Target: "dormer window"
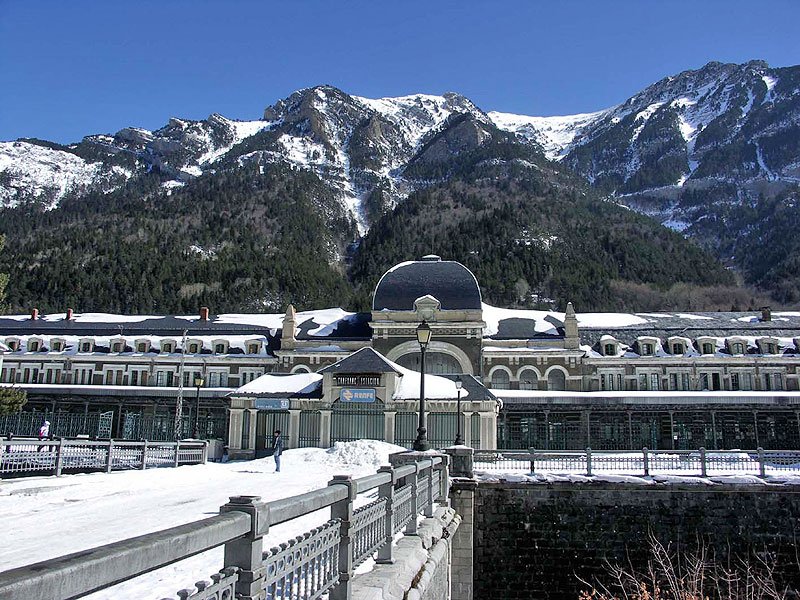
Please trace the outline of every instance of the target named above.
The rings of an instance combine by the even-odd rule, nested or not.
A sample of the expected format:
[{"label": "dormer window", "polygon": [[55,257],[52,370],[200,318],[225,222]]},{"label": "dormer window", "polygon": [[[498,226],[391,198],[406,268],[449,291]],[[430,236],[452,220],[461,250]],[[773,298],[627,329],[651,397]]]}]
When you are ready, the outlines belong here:
[{"label": "dormer window", "polygon": [[769,354],[771,355],[780,353],[780,346],[777,339],[769,337],[759,339],[757,343],[761,354]]},{"label": "dormer window", "polygon": [[200,347],[198,343],[194,342],[193,342],[188,345],[188,353],[195,354],[199,352]]},{"label": "dormer window", "polygon": [[226,354],[227,352],[227,342],[221,341],[215,341],[214,344],[214,353],[217,354]]},{"label": "dormer window", "polygon": [[79,347],[79,351],[83,353],[89,353],[93,351],[94,341],[89,339],[85,339],[80,341]]},{"label": "dormer window", "polygon": [[261,346],[260,342],[248,342],[246,346],[246,350],[247,354],[251,354],[252,355],[260,353]]},{"label": "dormer window", "polygon": [[741,355],[745,354],[745,345],[741,342],[737,341],[735,342],[731,342],[729,346],[731,354],[736,355]]},{"label": "dormer window", "polygon": [[116,353],[120,353],[124,352],[125,348],[125,340],[113,340],[111,346],[111,352]]},{"label": "dormer window", "polygon": [[648,342],[640,343],[641,355],[646,356],[652,355],[654,352],[653,348],[654,348],[653,344]]},{"label": "dormer window", "polygon": [[604,356],[616,356],[618,352],[618,341],[609,335],[603,335],[600,340],[601,351]]},{"label": "dormer window", "polygon": [[169,354],[175,351],[176,344],[173,340],[161,341],[161,352]]},{"label": "dormer window", "polygon": [[52,340],[51,341],[51,350],[57,352],[63,351],[65,347],[65,342],[62,340],[58,339],[54,339]]},{"label": "dormer window", "polygon": [[38,340],[30,340],[28,343],[28,351],[33,352],[37,352],[40,350],[41,346],[41,342]]},{"label": "dormer window", "polygon": [[706,342],[702,344],[702,354],[714,354],[715,352],[715,347],[712,343]]},{"label": "dormer window", "polygon": [[672,344],[672,354],[676,355],[685,353],[685,349],[683,344],[678,342],[676,342]]},{"label": "dormer window", "polygon": [[146,340],[136,340],[136,352],[141,353],[145,353],[149,351],[150,347],[150,343]]},{"label": "dormer window", "polygon": [[7,339],[5,343],[8,348],[13,351],[17,351],[19,349],[20,345],[20,344],[19,340],[15,339]]}]

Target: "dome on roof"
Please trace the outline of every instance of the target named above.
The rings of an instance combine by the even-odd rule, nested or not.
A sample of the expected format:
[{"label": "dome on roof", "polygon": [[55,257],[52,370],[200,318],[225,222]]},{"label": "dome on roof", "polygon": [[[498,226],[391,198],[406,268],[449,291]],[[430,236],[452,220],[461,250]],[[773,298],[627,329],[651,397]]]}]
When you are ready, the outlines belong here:
[{"label": "dome on roof", "polygon": [[373,305],[375,311],[386,310],[413,311],[415,300],[430,294],[440,301],[442,310],[481,310],[481,295],[478,283],[473,273],[463,265],[455,261],[444,261],[437,255],[427,255],[420,260],[401,263],[391,268],[382,276],[375,290]]}]

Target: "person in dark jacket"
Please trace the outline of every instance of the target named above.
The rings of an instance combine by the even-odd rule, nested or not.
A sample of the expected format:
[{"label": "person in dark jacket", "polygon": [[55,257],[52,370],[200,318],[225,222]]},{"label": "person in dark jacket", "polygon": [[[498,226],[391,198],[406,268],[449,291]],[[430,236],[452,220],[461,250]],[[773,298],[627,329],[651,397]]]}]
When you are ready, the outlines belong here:
[{"label": "person in dark jacket", "polygon": [[283,442],[280,430],[275,430],[273,435],[272,446],[273,455],[275,462],[276,468],[276,472],[280,472],[280,457],[282,453],[283,449]]}]

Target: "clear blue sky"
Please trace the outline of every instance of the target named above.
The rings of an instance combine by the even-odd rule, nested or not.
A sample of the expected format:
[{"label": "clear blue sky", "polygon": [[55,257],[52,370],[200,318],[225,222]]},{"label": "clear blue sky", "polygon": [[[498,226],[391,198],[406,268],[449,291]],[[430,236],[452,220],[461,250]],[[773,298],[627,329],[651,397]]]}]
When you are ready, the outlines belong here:
[{"label": "clear blue sky", "polygon": [[597,110],[617,103],[658,79],[711,61],[738,62],[762,58],[775,67],[800,64],[800,3],[796,0],[588,1],[448,1],[426,0],[303,1],[109,0],[0,0],[0,140],[35,136],[61,142],[77,141],[86,134],[116,131],[128,125],[157,129],[171,116],[200,119],[215,111],[232,118],[258,119],[264,108],[300,88],[328,82],[350,93],[372,97],[457,91],[474,100],[483,109],[538,115],[567,114]]}]

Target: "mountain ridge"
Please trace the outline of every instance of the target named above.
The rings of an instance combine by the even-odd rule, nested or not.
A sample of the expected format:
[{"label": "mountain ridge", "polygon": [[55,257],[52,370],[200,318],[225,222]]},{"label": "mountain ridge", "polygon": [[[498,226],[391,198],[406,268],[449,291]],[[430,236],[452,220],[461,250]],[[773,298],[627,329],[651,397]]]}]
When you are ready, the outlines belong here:
[{"label": "mountain ridge", "polygon": [[[288,246],[259,225],[245,237],[268,252],[299,252],[301,235],[291,213],[277,209],[275,196],[256,181],[264,176],[286,192],[285,202],[319,213],[320,236],[320,278],[330,281],[327,290],[341,289],[335,271],[373,278],[376,265],[357,267],[365,243],[386,261],[407,259],[409,251],[428,253],[424,243],[399,244],[392,250],[380,250],[370,230],[384,231],[396,210],[405,202],[444,214],[446,210],[417,201],[429,191],[446,200],[454,221],[463,221],[464,212],[485,206],[464,222],[465,231],[477,227],[500,236],[502,244],[480,238],[494,259],[503,251],[514,253],[519,239],[569,239],[591,253],[580,234],[562,230],[547,217],[542,193],[555,203],[566,197],[586,222],[604,213],[581,206],[582,200],[619,204],[651,216],[699,243],[742,271],[746,280],[778,293],[779,302],[800,301],[800,277],[792,279],[794,255],[800,256],[787,226],[795,222],[797,187],[793,179],[800,155],[790,143],[800,120],[800,66],[772,69],[759,60],[739,65],[716,63],[662,79],[617,106],[577,116],[538,117],[484,111],[458,93],[375,99],[352,96],[328,84],[302,89],[266,108],[260,120],[236,121],[214,113],[204,120],[172,119],[155,131],[129,127],[112,134],[95,134],[67,147],[38,139],[0,143],[0,210],[21,224],[20,210],[45,223],[83,212],[107,224],[103,213],[133,205],[151,211],[182,205],[176,214],[184,228],[173,240],[207,263],[214,263],[227,245],[216,228],[197,227],[186,203],[197,202],[211,212],[221,205],[209,193],[247,203],[246,186],[254,186],[256,214],[282,213],[273,226],[291,231]],[[557,283],[547,269],[567,264],[556,256],[517,257],[518,295],[491,274],[484,278],[503,301],[527,303],[560,301],[578,290],[579,280]],[[616,268],[604,258],[592,276],[622,277],[616,291],[597,292],[607,307],[629,285],[665,286],[668,279],[656,270]],[[209,280],[181,287],[181,307],[222,287],[201,263],[189,278]],[[700,256],[688,252],[687,272],[702,263],[709,277],[695,275],[694,285],[720,285],[726,280]],[[281,294],[285,270],[268,286],[276,295],[263,301],[277,307],[282,301],[303,296],[293,283]],[[513,219],[516,230],[481,224],[487,205],[490,213]],[[771,229],[783,233],[779,252],[755,249]],[[545,227],[532,222],[509,189],[519,189]],[[491,198],[463,202],[464,190],[480,190]],[[144,234],[149,239],[164,227],[154,215]],[[224,200],[225,211],[243,220],[241,209]],[[615,214],[618,230],[632,232],[624,217]],[[442,251],[474,252],[462,243]],[[481,177],[500,181],[500,188],[483,185]],[[533,241],[525,252],[547,254]],[[244,279],[251,288],[258,277],[250,271]],[[677,240],[663,238],[664,247],[679,247]],[[232,257],[229,262],[253,260],[253,255]],[[36,216],[43,208],[55,213],[53,217]],[[46,251],[44,240],[37,240],[36,252]],[[634,244],[646,255],[656,249]],[[622,260],[611,245],[604,251]],[[114,298],[115,307],[124,307],[125,299]],[[663,267],[678,282],[681,274]]]}]

